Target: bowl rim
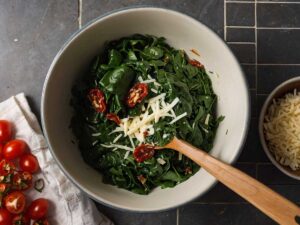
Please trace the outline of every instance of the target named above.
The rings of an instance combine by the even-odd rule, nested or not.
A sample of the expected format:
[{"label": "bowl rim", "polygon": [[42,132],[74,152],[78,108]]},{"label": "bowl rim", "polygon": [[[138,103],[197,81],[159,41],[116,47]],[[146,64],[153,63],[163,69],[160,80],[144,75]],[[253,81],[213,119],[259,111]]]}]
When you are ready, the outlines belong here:
[{"label": "bowl rim", "polygon": [[[260,142],[263,149],[265,153],[274,166],[286,175],[297,180],[300,180],[300,176],[291,173],[285,169],[283,165],[282,165],[277,161],[276,160],[273,155],[270,151],[267,145],[264,134],[263,129],[264,118],[266,114],[267,109],[274,97],[278,92],[280,90],[287,85],[295,82],[296,81],[300,81],[300,77],[299,76],[287,80],[276,86],[268,96],[264,103],[259,116],[259,120],[258,127]],[[293,90],[288,91],[289,92]]]},{"label": "bowl rim", "polygon": [[218,182],[218,181],[215,177],[214,180],[203,192],[181,203],[177,204],[173,206],[169,206],[157,209],[145,209],[126,207],[105,200],[98,196],[96,196],[76,181],[64,167],[60,162],[56,156],[55,152],[50,145],[45,120],[45,98],[47,87],[47,85],[53,70],[56,64],[64,52],[75,39],[90,28],[94,26],[102,20],[115,15],[125,13],[136,11],[150,10],[163,12],[168,13],[179,16],[198,24],[202,26],[210,32],[220,40],[226,48],[236,62],[242,76],[242,81],[245,87],[246,101],[246,114],[245,125],[239,147],[236,154],[233,158],[229,164],[234,164],[240,155],[244,146],[249,131],[250,117],[251,119],[250,99],[249,88],[244,71],[241,66],[237,58],[224,40],[213,30],[198,20],[184,13],[175,10],[169,9],[162,7],[157,7],[145,5],[141,5],[139,6],[134,6],[124,7],[114,10],[108,12],[90,21],[83,26],[72,34],[66,41],[59,50],[53,60],[48,70],[44,83],[42,90],[41,101],[41,122],[44,135],[46,140],[48,144],[49,149],[52,155],[59,167],[70,181],[86,195],[95,201],[115,209],[128,212],[145,213],[157,212],[161,212],[173,209],[188,203],[203,195],[213,188]]}]

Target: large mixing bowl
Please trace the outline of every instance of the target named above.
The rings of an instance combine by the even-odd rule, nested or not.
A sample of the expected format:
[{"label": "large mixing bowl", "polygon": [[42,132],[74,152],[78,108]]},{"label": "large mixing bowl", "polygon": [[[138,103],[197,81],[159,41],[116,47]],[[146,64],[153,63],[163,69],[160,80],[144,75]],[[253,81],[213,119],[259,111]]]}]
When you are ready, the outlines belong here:
[{"label": "large mixing bowl", "polygon": [[[43,89],[42,100],[42,121],[43,129],[52,153],[57,162],[66,175],[84,192],[95,200],[117,208],[142,212],[164,210],[183,204],[205,193],[216,183],[216,179],[202,169],[189,179],[173,188],[162,189],[157,188],[147,196],[140,195],[103,183],[101,175],[85,163],[76,144],[71,141],[75,139],[69,127],[72,114],[72,108],[70,104],[72,86],[80,77],[84,76],[93,58],[101,52],[105,42],[134,34],[148,34],[165,37],[170,45],[179,49],[184,49],[191,58],[195,58],[201,61],[208,71],[215,71],[211,76],[214,90],[218,96],[217,115],[225,115],[225,120],[221,123],[216,136],[214,146],[210,153],[214,156],[228,163],[233,163],[239,155],[247,133],[249,114],[249,99],[245,77],[238,62],[226,44],[213,32],[207,27],[189,16],[174,11],[158,8],[149,8],[145,7],[122,10],[99,18],[86,26],[70,38],[57,54],[48,72]],[[200,53],[200,57],[192,53],[190,49],[196,49]]]}]

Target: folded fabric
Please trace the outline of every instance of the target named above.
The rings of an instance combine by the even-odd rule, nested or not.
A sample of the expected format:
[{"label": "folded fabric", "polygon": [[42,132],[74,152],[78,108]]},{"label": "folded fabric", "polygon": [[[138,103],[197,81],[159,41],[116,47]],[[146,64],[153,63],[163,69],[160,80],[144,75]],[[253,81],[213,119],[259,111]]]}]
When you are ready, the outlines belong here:
[{"label": "folded fabric", "polygon": [[22,93],[8,99],[0,104],[0,119],[8,120],[14,124],[14,128],[15,138],[22,139],[26,141],[31,151],[38,159],[41,169],[41,171],[36,175],[34,175],[34,180],[41,178],[45,181],[45,187],[41,193],[32,188],[27,191],[28,201],[42,197],[48,199],[50,202],[48,218],[51,225],[59,224],[62,225],[112,225],[113,223],[97,210],[95,204],[76,187],[67,179],[53,159],[49,151],[48,147],[37,120],[35,116],[31,111],[24,94]]}]

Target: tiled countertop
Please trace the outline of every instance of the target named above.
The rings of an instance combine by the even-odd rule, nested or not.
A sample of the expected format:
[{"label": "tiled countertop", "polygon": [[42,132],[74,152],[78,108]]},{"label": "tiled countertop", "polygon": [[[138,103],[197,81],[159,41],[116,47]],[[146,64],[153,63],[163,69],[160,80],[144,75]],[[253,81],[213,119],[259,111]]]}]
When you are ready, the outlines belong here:
[{"label": "tiled countertop", "polygon": [[[252,114],[250,130],[243,152],[235,165],[242,170],[266,184],[292,201],[300,203],[300,182],[291,179],[281,173],[269,162],[260,146],[257,129],[257,118],[262,105],[267,95],[276,85],[289,78],[300,75],[300,0],[290,0],[248,1],[244,0],[236,1],[212,0],[151,0],[128,0],[122,1],[110,0],[0,0],[0,101],[21,91],[25,92],[35,113],[39,116],[40,100],[43,82],[48,68],[57,51],[70,35],[89,21],[112,10],[130,6],[147,5],[170,8],[186,13],[211,27],[218,35],[226,40],[239,59],[246,73],[251,96]],[[217,184],[211,191],[202,197],[180,208],[165,212],[150,214],[140,214],[124,212],[108,208],[99,204],[99,209],[109,216],[117,225],[193,225],[208,224],[255,225],[275,224],[272,221],[221,184]]]}]

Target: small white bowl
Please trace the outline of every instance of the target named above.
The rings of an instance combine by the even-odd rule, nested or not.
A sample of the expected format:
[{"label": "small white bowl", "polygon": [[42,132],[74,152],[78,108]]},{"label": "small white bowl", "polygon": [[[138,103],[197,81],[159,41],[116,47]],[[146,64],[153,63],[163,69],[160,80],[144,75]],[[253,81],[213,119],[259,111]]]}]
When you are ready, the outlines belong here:
[{"label": "small white bowl", "polygon": [[276,99],[284,96],[285,94],[294,92],[294,89],[297,89],[297,91],[300,91],[300,77],[295,77],[284,82],[278,86],[270,93],[268,97],[265,101],[260,114],[259,119],[259,134],[261,143],[264,150],[266,154],[272,163],[281,171],[285,174],[295,179],[300,180],[300,170],[294,171],[289,167],[288,166],[284,166],[278,162],[268,148],[267,144],[265,139],[263,126],[264,120],[264,118],[269,107],[272,103],[273,99]]},{"label": "small white bowl", "polygon": [[[208,70],[217,72],[211,76],[214,89],[219,98],[217,106],[217,115],[225,115],[225,120],[221,123],[216,136],[214,147],[210,153],[214,156],[228,163],[233,163],[237,158],[241,150],[247,133],[249,120],[249,97],[245,77],[237,60],[223,40],[203,24],[192,18],[183,14],[171,10],[145,7],[147,8],[133,8],[115,12],[95,20],[73,35],[60,50],[54,60],[48,72],[43,89],[41,109],[42,113],[42,122],[44,133],[50,147],[52,154],[63,171],[79,188],[95,200],[120,209],[142,212],[165,210],[181,205],[205,193],[216,183],[216,179],[202,169],[189,179],[173,188],[162,189],[157,188],[147,196],[141,196],[102,182],[102,176],[83,161],[77,146],[70,142],[74,137],[69,127],[71,118],[73,113],[70,104],[72,86],[80,77],[84,75],[94,57],[101,53],[105,42],[138,33],[143,34],[150,34],[165,37],[170,45],[179,49],[183,49],[193,58],[200,60]],[[201,57],[192,54],[190,49],[197,49],[200,53]]]}]

